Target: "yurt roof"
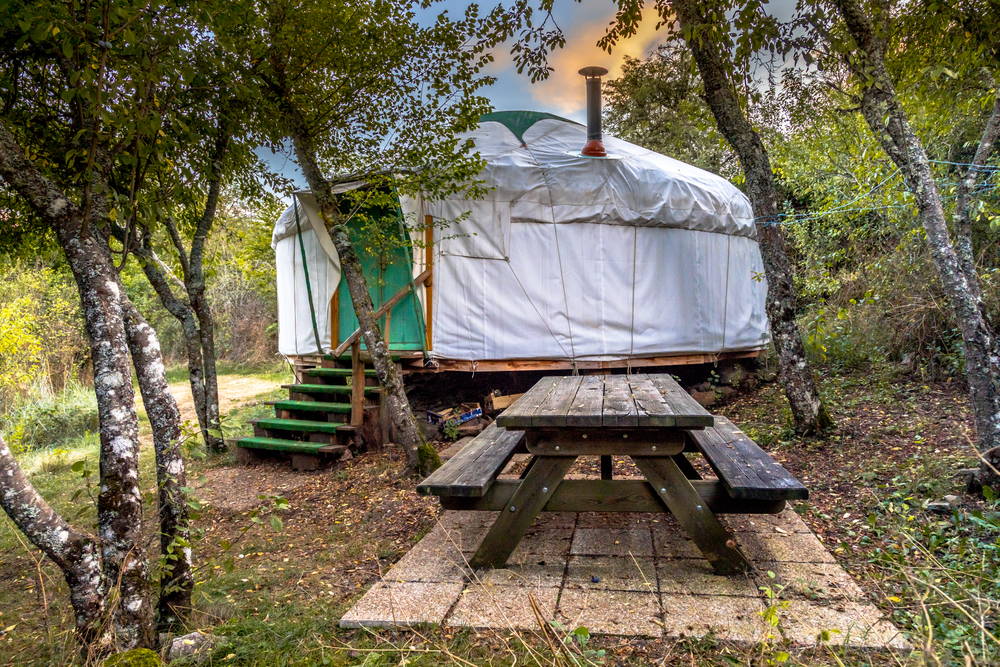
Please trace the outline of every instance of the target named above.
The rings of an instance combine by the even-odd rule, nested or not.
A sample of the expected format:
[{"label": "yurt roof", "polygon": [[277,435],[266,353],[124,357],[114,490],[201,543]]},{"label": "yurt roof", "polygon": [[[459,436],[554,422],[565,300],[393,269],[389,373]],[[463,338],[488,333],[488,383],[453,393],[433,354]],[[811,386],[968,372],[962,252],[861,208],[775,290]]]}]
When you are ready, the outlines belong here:
[{"label": "yurt roof", "polygon": [[723,177],[605,134],[606,159],[580,156],[588,132],[585,126],[554,115],[529,111],[504,111],[483,116],[477,129],[466,134],[487,164],[483,175],[494,190],[489,199],[511,202],[511,221],[557,223],[589,222],[628,226],[680,228],[756,238],[752,209],[747,197]]}]

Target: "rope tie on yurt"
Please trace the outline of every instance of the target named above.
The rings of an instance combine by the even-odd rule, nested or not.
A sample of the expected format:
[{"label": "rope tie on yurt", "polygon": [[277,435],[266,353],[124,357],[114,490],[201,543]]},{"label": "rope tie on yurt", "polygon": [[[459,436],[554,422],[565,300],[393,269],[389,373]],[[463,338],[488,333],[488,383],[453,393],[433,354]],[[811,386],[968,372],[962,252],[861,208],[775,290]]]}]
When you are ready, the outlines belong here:
[{"label": "rope tie on yurt", "polygon": [[305,251],[299,214],[298,211],[297,200],[293,193],[293,205],[296,223],[297,234],[303,265],[303,271],[305,280],[313,333],[315,338],[317,349],[321,355],[323,351],[319,334],[308,269],[308,264]]}]

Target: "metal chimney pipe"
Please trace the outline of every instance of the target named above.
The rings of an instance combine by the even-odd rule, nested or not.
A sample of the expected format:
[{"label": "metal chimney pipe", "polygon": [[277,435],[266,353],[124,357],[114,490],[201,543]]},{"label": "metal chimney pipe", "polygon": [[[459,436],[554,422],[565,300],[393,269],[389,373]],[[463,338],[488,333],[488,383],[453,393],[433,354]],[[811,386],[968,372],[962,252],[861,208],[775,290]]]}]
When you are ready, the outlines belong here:
[{"label": "metal chimney pipe", "polygon": [[581,152],[582,155],[590,157],[606,157],[607,154],[602,141],[601,114],[602,101],[601,94],[601,77],[608,74],[608,70],[602,67],[591,66],[582,69],[578,72],[585,77],[587,88],[587,142]]}]

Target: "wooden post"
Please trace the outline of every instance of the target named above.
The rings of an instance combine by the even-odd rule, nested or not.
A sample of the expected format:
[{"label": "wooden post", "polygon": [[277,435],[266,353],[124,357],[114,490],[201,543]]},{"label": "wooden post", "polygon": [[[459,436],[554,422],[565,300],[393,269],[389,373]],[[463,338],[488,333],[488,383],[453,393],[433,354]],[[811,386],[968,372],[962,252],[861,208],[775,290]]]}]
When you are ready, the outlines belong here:
[{"label": "wooden post", "polygon": [[391,350],[390,336],[391,314],[391,309],[386,312],[385,319],[385,323],[384,328],[383,335],[386,345],[386,350]]},{"label": "wooden post", "polygon": [[340,312],[340,305],[339,284],[336,290],[335,290],[331,300],[331,351],[335,350],[339,345],[340,341]]},{"label": "wooden post", "polygon": [[425,218],[426,229],[425,232],[425,270],[431,273],[425,283],[425,300],[426,304],[425,317],[425,346],[427,350],[433,350],[433,264],[434,238],[433,217],[428,214]]},{"label": "wooden post", "polygon": [[365,382],[364,365],[361,361],[360,356],[360,340],[355,340],[352,346],[352,382],[351,405],[351,418],[350,425],[355,426],[362,426],[364,419],[364,390]]}]

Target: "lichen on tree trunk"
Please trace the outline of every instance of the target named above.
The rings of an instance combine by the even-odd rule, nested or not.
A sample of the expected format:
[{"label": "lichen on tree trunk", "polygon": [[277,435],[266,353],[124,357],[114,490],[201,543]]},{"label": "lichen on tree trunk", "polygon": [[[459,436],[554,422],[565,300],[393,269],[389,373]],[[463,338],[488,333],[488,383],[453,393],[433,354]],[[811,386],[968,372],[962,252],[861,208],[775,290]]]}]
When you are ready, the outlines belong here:
[{"label": "lichen on tree trunk", "polygon": [[[0,123],[0,175],[54,231],[78,286],[90,345],[100,428],[100,485],[97,503],[97,523],[103,597],[114,600],[114,606],[107,609],[111,639],[119,649],[153,646],[155,639],[152,610],[149,601],[149,573],[142,533],[142,501],[139,483],[139,436],[122,308],[122,295],[116,270],[104,241],[95,236],[95,225],[84,224],[83,213],[56,184],[49,180],[29,161],[9,130]],[[71,559],[59,566],[77,568],[80,564]],[[99,201],[94,208],[94,216],[103,214]],[[90,558],[92,553],[78,553],[79,557]]]},{"label": "lichen on tree trunk", "polygon": [[88,658],[110,651],[113,644],[113,637],[106,632],[105,613],[105,591],[98,543],[92,536],[69,525],[49,506],[33,487],[17,463],[0,435],[0,506],[24,535],[61,569],[68,586],[78,640]]},{"label": "lichen on tree trunk", "polygon": [[129,346],[142,398],[153,432],[157,475],[159,528],[161,555],[164,563],[160,581],[160,594],[157,606],[157,628],[163,632],[180,629],[190,610],[194,583],[192,571],[191,534],[188,509],[183,489],[186,485],[184,464],[181,449],[180,414],[176,401],[169,390],[160,347],[155,331],[142,317],[132,303],[123,299]]}]

